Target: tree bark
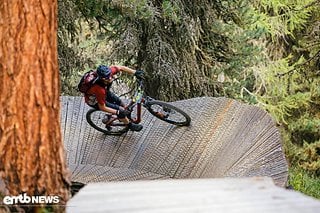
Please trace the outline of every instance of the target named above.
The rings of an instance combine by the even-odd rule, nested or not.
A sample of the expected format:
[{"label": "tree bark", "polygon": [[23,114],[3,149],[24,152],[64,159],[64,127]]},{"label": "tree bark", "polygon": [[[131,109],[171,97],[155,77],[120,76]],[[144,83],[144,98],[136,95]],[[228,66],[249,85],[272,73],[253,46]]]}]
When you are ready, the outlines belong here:
[{"label": "tree bark", "polygon": [[17,195],[24,193],[31,195],[59,195],[61,204],[65,203],[69,197],[70,180],[65,161],[65,156],[60,129],[60,89],[57,50],[57,0],[52,0],[1,0],[0,5],[0,112],[0,174],[5,183],[10,195]]}]

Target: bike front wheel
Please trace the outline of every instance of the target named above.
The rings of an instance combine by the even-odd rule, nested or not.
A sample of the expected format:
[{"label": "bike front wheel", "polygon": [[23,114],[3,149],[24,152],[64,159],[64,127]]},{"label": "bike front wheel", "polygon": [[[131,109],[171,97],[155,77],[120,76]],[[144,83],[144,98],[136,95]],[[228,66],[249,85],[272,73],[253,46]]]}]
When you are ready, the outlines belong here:
[{"label": "bike front wheel", "polygon": [[128,131],[128,126],[121,122],[116,118],[110,118],[110,115],[107,114],[103,111],[96,109],[90,109],[86,114],[86,119],[90,126],[91,126],[95,129],[105,134],[110,135],[120,135]]},{"label": "bike front wheel", "polygon": [[189,126],[191,121],[191,119],[189,115],[179,108],[165,102],[154,100],[150,101],[146,104],[146,106],[147,110],[153,115],[158,118],[168,123],[173,124],[179,126]]}]

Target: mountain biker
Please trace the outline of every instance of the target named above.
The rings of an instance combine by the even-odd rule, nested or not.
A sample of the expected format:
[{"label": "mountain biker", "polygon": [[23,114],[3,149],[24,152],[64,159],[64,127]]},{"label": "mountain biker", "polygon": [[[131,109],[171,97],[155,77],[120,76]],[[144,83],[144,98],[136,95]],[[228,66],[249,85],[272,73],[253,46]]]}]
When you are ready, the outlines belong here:
[{"label": "mountain biker", "polygon": [[131,113],[125,109],[125,105],[121,99],[115,94],[110,91],[110,87],[113,80],[113,76],[119,72],[123,72],[134,75],[139,79],[143,78],[144,71],[140,70],[134,70],[130,68],[125,66],[115,65],[110,66],[100,65],[97,69],[98,78],[95,81],[93,85],[87,92],[85,95],[85,102],[90,106],[95,108],[112,114],[117,115],[120,121],[128,125],[129,129],[133,131],[140,131],[143,127],[142,125],[133,123],[128,120],[127,116]]}]

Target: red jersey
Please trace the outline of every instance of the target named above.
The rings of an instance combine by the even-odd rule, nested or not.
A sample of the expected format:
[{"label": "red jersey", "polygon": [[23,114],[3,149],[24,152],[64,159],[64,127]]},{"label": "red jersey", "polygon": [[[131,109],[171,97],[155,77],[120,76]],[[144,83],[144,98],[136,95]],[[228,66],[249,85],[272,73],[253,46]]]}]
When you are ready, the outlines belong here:
[{"label": "red jersey", "polygon": [[[84,97],[85,97],[85,102],[89,105],[93,106],[97,104],[104,105],[106,101],[106,87],[96,84],[94,84],[87,92]],[[111,66],[109,67],[111,70],[111,77],[119,72],[119,67],[115,66]]]}]

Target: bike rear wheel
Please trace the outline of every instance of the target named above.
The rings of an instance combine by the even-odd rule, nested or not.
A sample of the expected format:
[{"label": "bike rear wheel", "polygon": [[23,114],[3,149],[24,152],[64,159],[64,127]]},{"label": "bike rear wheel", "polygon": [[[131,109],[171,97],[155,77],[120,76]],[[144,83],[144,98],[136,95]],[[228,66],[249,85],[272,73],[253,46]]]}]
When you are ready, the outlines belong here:
[{"label": "bike rear wheel", "polygon": [[179,126],[189,126],[191,121],[191,119],[189,115],[179,108],[165,102],[154,100],[150,101],[146,104],[146,106],[147,110],[153,115],[158,118],[168,123],[173,124]]},{"label": "bike rear wheel", "polygon": [[108,114],[107,114],[103,111],[96,109],[90,109],[86,114],[86,119],[90,126],[91,126],[95,129],[105,134],[110,135],[120,135],[128,131],[128,126],[121,122],[117,119],[112,119],[112,122],[106,124],[105,120],[106,121],[110,119],[108,119]]}]

